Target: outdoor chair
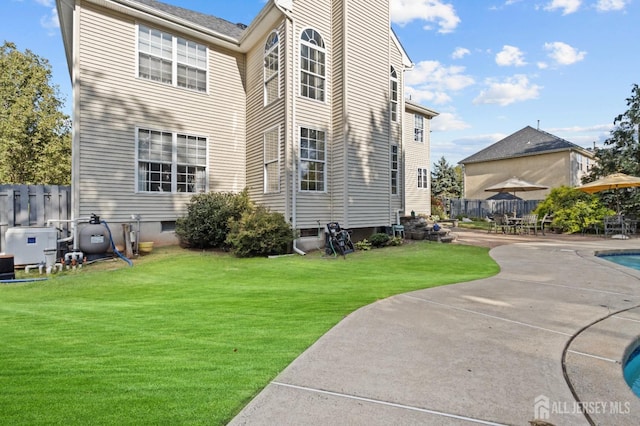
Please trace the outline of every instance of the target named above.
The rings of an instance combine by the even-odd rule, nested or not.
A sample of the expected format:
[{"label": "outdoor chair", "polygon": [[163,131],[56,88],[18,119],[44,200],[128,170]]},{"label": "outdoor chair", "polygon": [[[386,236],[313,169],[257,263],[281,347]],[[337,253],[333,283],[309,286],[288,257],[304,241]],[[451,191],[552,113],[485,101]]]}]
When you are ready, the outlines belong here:
[{"label": "outdoor chair", "polygon": [[495,218],[491,221],[491,225],[488,232],[491,233],[492,231],[496,233],[497,234],[499,229],[503,234],[506,233],[505,226],[506,228],[507,224],[506,216],[502,215],[498,215],[494,217]]},{"label": "outdoor chair", "polygon": [[605,236],[610,235],[625,234],[625,228],[624,217],[621,215],[614,215],[610,216],[604,216],[604,232]]},{"label": "outdoor chair", "polygon": [[531,231],[533,231],[534,235],[537,235],[537,230],[538,222],[536,214],[528,214],[523,216],[522,220],[519,225],[521,233],[525,233],[531,234]]}]

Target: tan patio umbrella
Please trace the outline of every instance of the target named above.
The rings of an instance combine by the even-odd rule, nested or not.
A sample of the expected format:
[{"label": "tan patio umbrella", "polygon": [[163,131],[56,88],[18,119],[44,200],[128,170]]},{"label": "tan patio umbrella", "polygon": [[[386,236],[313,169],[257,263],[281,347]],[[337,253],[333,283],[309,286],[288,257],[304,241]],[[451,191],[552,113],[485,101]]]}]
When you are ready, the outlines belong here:
[{"label": "tan patio umbrella", "polygon": [[[640,187],[640,178],[622,173],[614,173],[578,187],[576,188],[582,191],[591,194],[607,190],[614,190],[624,188]],[[616,198],[618,214],[620,214],[620,194],[616,192]]]},{"label": "tan patio umbrella", "polygon": [[[517,198],[515,194],[518,192],[526,192],[531,191],[544,190],[549,188],[548,186],[532,183],[515,177],[511,178],[507,180],[491,186],[485,189],[486,192],[513,193],[513,196]],[[513,215],[516,216],[515,205]]]},{"label": "tan patio umbrella", "polygon": [[485,189],[484,191],[489,192],[504,192],[513,193],[514,197],[516,192],[524,192],[542,190],[548,189],[550,187],[543,185],[537,184],[522,180],[516,177],[513,177],[504,181],[493,185]]},{"label": "tan patio umbrella", "polygon": [[621,188],[640,187],[640,178],[622,173],[614,173],[578,187],[577,189],[591,194],[606,190],[613,190]]}]

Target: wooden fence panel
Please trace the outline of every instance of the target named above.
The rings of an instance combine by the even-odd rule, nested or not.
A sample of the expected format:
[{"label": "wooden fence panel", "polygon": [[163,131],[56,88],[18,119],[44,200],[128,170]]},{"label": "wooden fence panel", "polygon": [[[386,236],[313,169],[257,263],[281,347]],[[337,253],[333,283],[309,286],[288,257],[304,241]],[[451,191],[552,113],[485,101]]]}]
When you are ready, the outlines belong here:
[{"label": "wooden fence panel", "polygon": [[517,216],[528,214],[534,210],[542,200],[503,200],[469,199],[450,199],[448,204],[449,208],[449,215],[453,218],[461,216],[465,217],[482,219],[483,218],[506,214],[513,215],[514,211]]},{"label": "wooden fence panel", "polygon": [[[46,226],[48,220],[71,220],[71,199],[69,186],[37,185],[0,185],[0,252],[4,252],[6,245],[5,235],[8,228],[19,226]],[[62,230],[62,234],[67,235],[70,227],[68,223],[61,223],[57,222],[51,224]]]}]

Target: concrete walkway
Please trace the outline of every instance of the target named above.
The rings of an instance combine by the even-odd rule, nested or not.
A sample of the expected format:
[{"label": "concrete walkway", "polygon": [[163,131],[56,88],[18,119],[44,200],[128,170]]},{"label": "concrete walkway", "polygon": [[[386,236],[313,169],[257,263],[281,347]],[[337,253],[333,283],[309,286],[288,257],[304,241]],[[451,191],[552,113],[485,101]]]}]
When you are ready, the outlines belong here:
[{"label": "concrete walkway", "polygon": [[501,272],[492,278],[418,291],[389,298],[357,310],[331,330],[291,364],[250,403],[230,424],[237,425],[459,425],[486,424],[529,425],[529,421],[540,419],[556,425],[640,425],[640,399],[631,392],[622,377],[622,363],[640,335],[640,273],[593,256],[599,250],[640,250],[640,240],[583,239],[563,241],[540,238],[533,241],[495,247],[489,252],[501,267]]}]

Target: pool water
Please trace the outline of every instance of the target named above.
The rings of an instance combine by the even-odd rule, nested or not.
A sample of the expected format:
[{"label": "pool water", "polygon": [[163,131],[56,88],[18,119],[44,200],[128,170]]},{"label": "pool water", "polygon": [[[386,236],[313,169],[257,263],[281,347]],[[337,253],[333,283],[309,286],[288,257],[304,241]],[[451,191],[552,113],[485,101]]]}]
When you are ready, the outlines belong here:
[{"label": "pool water", "polygon": [[612,254],[600,255],[599,257],[623,266],[624,266],[638,270],[640,270],[640,253],[622,253],[620,254]]},{"label": "pool water", "polygon": [[623,372],[625,380],[632,390],[637,396],[640,396],[640,346],[631,353],[627,362],[624,367]]},{"label": "pool water", "polygon": [[[635,394],[640,397],[640,345],[631,353],[625,365],[624,366],[623,373],[625,380]],[[634,253],[628,252],[626,253],[620,253],[600,255],[598,256],[602,258],[620,265],[638,270],[640,270],[640,253]]]}]

